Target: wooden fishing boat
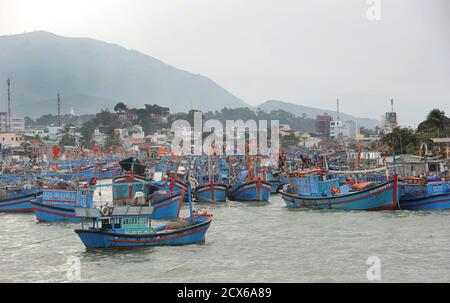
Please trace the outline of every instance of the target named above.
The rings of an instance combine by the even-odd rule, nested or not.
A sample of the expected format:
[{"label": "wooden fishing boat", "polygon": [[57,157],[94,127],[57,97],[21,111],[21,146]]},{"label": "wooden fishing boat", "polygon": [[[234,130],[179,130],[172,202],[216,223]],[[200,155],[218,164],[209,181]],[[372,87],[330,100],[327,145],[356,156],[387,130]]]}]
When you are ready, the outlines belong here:
[{"label": "wooden fishing boat", "polygon": [[75,230],[83,243],[88,250],[97,249],[118,249],[138,247],[157,246],[178,246],[204,243],[206,238],[206,234],[212,222],[212,216],[207,213],[201,214],[195,214],[190,218],[176,221],[161,227],[156,228],[152,228],[151,220],[153,207],[136,207],[126,206],[124,207],[105,208],[100,212],[85,211],[87,209],[80,209],[76,211],[80,218],[93,220],[93,226],[85,228],[83,224],[81,229]]},{"label": "wooden fishing boat", "polygon": [[403,210],[424,210],[441,211],[450,209],[450,186],[448,181],[442,181],[439,179],[431,180],[427,178],[425,179],[414,178],[412,179],[403,179],[400,185],[400,208]]},{"label": "wooden fishing boat", "polygon": [[70,184],[71,183],[64,184],[60,183],[58,184],[44,186],[42,196],[37,198],[31,202],[37,221],[42,222],[80,222],[80,218],[76,217],[75,212],[75,208],[96,208],[93,199],[94,193],[94,189],[88,185],[80,185],[76,183]]},{"label": "wooden fishing boat", "polygon": [[248,156],[243,160],[242,166],[238,165],[237,167],[230,167],[230,171],[231,179],[228,193],[230,201],[247,202],[269,202],[271,191],[272,191],[271,184],[258,175],[258,160],[256,157]]},{"label": "wooden fishing boat", "polygon": [[211,182],[209,183],[204,183],[197,186],[194,191],[194,195],[198,202],[210,202],[214,203],[221,202],[226,202],[228,186],[225,183]]},{"label": "wooden fishing boat", "polygon": [[334,209],[336,210],[369,211],[392,210],[397,208],[399,199],[398,182],[397,176],[387,182],[379,184],[365,183],[354,188],[354,184],[348,184],[340,185],[337,178],[333,179],[324,180],[324,176],[319,174],[307,174],[297,180],[300,181],[296,187],[292,181],[288,191],[281,191],[282,197],[288,208]]},{"label": "wooden fishing boat", "polygon": [[194,177],[196,185],[194,189],[194,196],[198,202],[208,202],[215,203],[226,202],[228,185],[223,182],[221,178],[220,165],[217,160],[211,156],[207,158],[207,163],[206,165],[207,171],[201,171],[200,169],[203,165],[198,165],[195,174],[194,172]]},{"label": "wooden fishing boat", "polygon": [[259,178],[257,180],[253,180],[242,182],[236,181],[229,189],[229,198],[231,201],[248,202],[268,202],[270,198],[271,188],[271,184]]},{"label": "wooden fishing boat", "polygon": [[127,176],[116,177],[113,181],[112,187],[113,189],[113,205],[117,206],[138,204],[151,206],[153,207],[152,220],[173,219],[179,217],[186,191],[174,192],[165,191],[163,188],[143,177],[131,174]]},{"label": "wooden fishing boat", "polygon": [[31,202],[42,194],[42,191],[38,189],[9,188],[8,188],[0,189],[0,212],[7,213],[33,213],[33,206]]}]

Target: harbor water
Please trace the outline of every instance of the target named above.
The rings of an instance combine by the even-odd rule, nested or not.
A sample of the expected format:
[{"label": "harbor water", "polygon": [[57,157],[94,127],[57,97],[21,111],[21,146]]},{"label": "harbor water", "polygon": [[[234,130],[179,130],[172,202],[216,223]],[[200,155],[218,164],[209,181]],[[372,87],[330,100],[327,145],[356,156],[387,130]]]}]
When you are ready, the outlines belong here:
[{"label": "harbor water", "polygon": [[[33,214],[0,214],[0,282],[368,282],[368,258],[380,260],[380,282],[450,282],[450,213],[414,212],[403,211],[391,212],[347,212],[299,210],[295,211],[286,209],[280,195],[273,195],[268,205],[249,204],[234,202],[216,206],[195,204],[195,208],[206,209],[215,216],[205,244],[179,247],[160,247],[119,251],[104,251],[87,252],[74,230],[79,224],[41,224],[36,222]],[[101,196],[96,192],[96,202],[101,203],[111,199],[111,192],[102,188]],[[182,212],[187,216],[189,211],[187,207]]]}]

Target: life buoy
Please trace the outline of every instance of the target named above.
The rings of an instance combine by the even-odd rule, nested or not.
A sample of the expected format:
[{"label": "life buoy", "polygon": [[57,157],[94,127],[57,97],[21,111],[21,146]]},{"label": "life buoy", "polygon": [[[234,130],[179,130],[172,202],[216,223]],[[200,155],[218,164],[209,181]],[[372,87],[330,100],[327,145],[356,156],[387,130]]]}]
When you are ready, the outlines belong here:
[{"label": "life buoy", "polygon": [[110,217],[112,214],[112,210],[111,208],[107,206],[103,206],[101,209],[101,214],[105,217]]}]

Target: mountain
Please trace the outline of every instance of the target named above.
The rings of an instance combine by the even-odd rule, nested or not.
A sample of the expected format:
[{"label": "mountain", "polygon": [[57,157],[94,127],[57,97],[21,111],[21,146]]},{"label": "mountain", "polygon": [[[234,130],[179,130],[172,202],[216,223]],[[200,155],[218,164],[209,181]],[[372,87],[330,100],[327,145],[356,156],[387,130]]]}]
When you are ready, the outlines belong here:
[{"label": "mountain", "polygon": [[[288,112],[290,112],[298,116],[306,115],[307,117],[315,119],[317,115],[321,115],[326,113],[333,116],[336,120],[337,112],[332,110],[326,110],[289,103],[281,101],[270,100],[256,107],[266,112],[270,112],[274,110],[282,109]],[[359,127],[364,127],[372,129],[377,126],[381,126],[383,124],[379,121],[374,119],[354,117],[354,116],[343,113],[340,113],[341,120],[352,120],[358,123]]]},{"label": "mountain", "polygon": [[[19,35],[0,36],[0,90],[3,95],[0,99],[5,100],[6,79],[11,78],[12,111],[16,114],[36,117],[44,114],[57,112],[56,94],[60,92],[62,101],[62,112],[67,114],[72,106],[77,114],[86,114],[93,113],[105,108],[112,109],[117,102],[121,101],[131,106],[142,107],[146,104],[157,104],[168,107],[174,112],[196,109],[207,110],[217,110],[227,106],[232,108],[249,106],[244,102],[208,78],[178,69],[137,51],[129,50],[117,45],[86,38],[68,38],[45,32],[33,32]],[[5,109],[4,105],[0,105],[0,111]]]}]

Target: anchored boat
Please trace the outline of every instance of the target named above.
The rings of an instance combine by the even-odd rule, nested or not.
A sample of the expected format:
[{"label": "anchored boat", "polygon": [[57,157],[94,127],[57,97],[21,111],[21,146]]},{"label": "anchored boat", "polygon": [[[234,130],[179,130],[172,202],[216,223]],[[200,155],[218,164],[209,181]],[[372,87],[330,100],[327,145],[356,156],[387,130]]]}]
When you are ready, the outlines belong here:
[{"label": "anchored boat", "polygon": [[448,181],[443,181],[439,178],[424,178],[422,179],[416,178],[403,179],[400,188],[400,208],[403,210],[434,210],[438,211],[450,209],[450,186]]},{"label": "anchored boat", "polygon": [[4,188],[0,189],[0,212],[15,213],[33,213],[33,206],[31,202],[42,194],[42,191],[38,189],[27,189],[14,187],[12,188]]},{"label": "anchored boat", "polygon": [[75,208],[96,208],[93,200],[94,190],[90,185],[83,185],[73,182],[59,181],[58,183],[51,185],[44,186],[42,196],[37,198],[31,202],[36,218],[39,222],[80,222],[80,218],[77,217],[75,213]]},{"label": "anchored boat", "polygon": [[341,184],[341,178],[326,175],[324,172],[314,171],[300,173],[290,180],[290,184],[287,191],[281,191],[283,199],[288,208],[334,209],[339,210],[378,211],[383,210],[393,210],[397,208],[399,199],[398,180],[397,176],[387,182],[381,183],[374,183],[370,182],[355,184],[350,183],[346,184]]},{"label": "anchored boat", "polygon": [[113,249],[139,247],[154,246],[176,246],[205,243],[206,235],[212,221],[212,215],[207,213],[201,214],[195,214],[191,218],[179,220],[157,228],[153,228],[151,223],[152,207],[137,207],[125,206],[102,209],[102,213],[98,210],[77,209],[77,214],[80,218],[92,220],[93,224],[92,227],[87,227],[83,224],[81,229],[75,230],[83,243],[87,249]]}]

